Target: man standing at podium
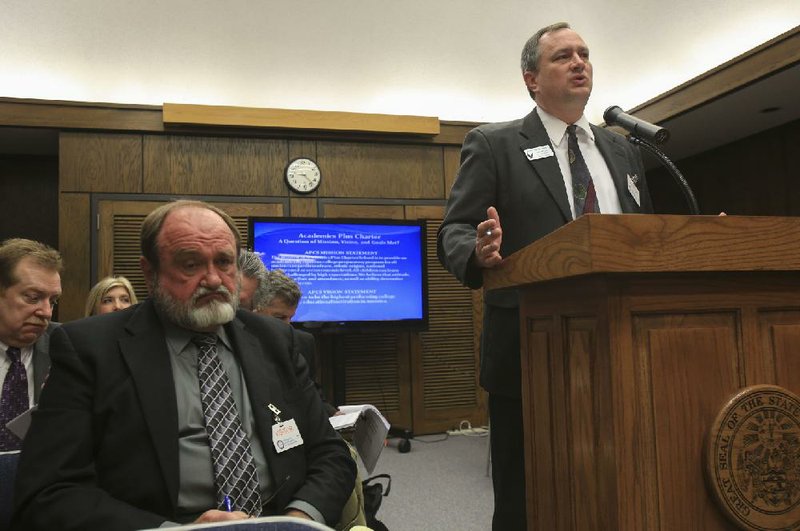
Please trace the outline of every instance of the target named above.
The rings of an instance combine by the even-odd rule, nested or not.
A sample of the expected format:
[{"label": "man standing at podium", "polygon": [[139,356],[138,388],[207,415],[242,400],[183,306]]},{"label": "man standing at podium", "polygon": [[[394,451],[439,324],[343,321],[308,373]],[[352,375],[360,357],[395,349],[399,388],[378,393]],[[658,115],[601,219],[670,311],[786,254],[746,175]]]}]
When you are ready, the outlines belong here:
[{"label": "man standing at podium", "polygon": [[[463,284],[475,290],[483,286],[482,270],[498,266],[509,255],[585,213],[652,213],[641,156],[622,136],[590,124],[583,113],[592,90],[592,67],[587,44],[567,23],[557,23],[538,30],[526,43],[522,51],[521,64],[524,82],[537,107],[524,118],[509,122],[483,125],[469,132],[462,147],[460,169],[449,196],[445,216],[438,235],[439,260]],[[517,293],[484,293],[484,315],[481,354],[480,384],[489,392],[490,435],[495,506],[492,529],[517,530],[526,528],[520,364],[519,313]]]}]

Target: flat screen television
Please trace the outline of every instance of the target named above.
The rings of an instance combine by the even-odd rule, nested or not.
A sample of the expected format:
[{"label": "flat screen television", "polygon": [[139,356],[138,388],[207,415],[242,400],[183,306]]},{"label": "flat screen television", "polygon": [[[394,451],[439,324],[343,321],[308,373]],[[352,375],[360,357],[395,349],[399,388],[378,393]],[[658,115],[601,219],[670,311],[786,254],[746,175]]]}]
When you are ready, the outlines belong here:
[{"label": "flat screen television", "polygon": [[364,329],[397,329],[426,330],[428,323],[426,228],[424,220],[285,218],[253,217],[249,219],[250,248],[259,254],[268,269],[280,269],[299,284],[303,294],[292,322],[305,328],[331,332]]}]

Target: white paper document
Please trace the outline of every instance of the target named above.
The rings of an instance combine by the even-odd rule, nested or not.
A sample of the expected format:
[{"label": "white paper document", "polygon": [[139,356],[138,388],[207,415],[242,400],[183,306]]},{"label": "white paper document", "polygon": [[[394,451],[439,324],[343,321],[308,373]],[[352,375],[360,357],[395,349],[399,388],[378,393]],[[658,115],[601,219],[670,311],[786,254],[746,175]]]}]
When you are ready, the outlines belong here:
[{"label": "white paper document", "polygon": [[[316,521],[286,516],[268,516],[236,521],[217,522],[201,524],[190,524],[173,527],[169,527],[170,530],[177,531],[189,531],[211,529],[220,529],[236,531],[250,531],[277,530],[282,529],[331,531],[331,528]],[[164,527],[141,530],[142,531],[162,531]]]},{"label": "white paper document", "polygon": [[374,469],[380,454],[384,446],[384,442],[390,428],[390,424],[374,405],[350,405],[340,406],[339,410],[342,414],[330,417],[330,423],[337,430],[354,428],[353,443],[367,471],[371,474]]}]

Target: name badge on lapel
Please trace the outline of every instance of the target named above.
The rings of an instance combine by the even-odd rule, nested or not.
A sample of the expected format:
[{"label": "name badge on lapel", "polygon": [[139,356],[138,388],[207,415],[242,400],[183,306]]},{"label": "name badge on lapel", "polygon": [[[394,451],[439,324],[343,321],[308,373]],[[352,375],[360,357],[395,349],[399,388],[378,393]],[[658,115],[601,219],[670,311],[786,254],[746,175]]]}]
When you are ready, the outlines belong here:
[{"label": "name badge on lapel", "polygon": [[293,418],[287,421],[281,422],[272,425],[272,440],[277,453],[280,453],[303,444],[303,440],[298,428]]},{"label": "name badge on lapel", "polygon": [[277,453],[280,453],[303,444],[303,440],[298,428],[293,418],[286,421],[281,421],[281,410],[271,403],[266,406],[273,414],[274,423],[272,426],[272,440]]},{"label": "name badge on lapel", "polygon": [[532,148],[525,149],[524,152],[528,160],[531,161],[554,156],[554,153],[552,149],[549,145],[543,145]]},{"label": "name badge on lapel", "polygon": [[640,194],[637,184],[638,186],[639,177],[635,173],[632,177],[629,173],[627,177],[628,190],[629,192],[636,202],[638,206],[641,206],[640,201]]}]

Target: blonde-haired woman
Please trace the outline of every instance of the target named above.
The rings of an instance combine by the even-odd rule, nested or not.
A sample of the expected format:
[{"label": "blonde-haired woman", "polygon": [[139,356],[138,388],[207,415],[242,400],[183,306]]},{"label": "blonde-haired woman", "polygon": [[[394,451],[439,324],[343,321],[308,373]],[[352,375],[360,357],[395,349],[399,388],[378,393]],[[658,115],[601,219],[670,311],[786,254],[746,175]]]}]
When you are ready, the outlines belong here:
[{"label": "blonde-haired woman", "polygon": [[112,277],[107,277],[101,280],[91,289],[87,298],[85,310],[85,316],[97,315],[116,311],[124,309],[138,302],[135,292],[129,280],[123,276],[116,276]]}]

